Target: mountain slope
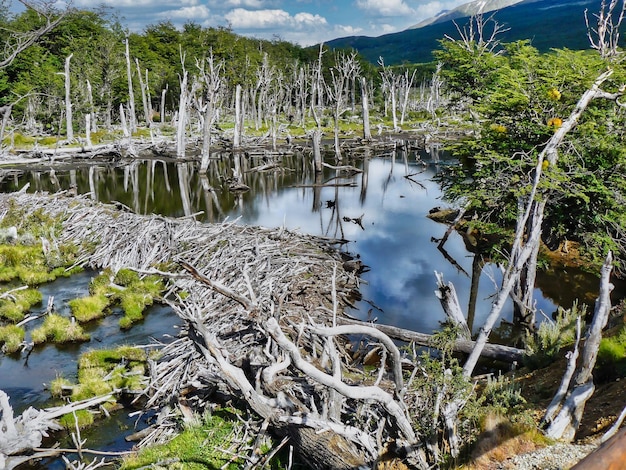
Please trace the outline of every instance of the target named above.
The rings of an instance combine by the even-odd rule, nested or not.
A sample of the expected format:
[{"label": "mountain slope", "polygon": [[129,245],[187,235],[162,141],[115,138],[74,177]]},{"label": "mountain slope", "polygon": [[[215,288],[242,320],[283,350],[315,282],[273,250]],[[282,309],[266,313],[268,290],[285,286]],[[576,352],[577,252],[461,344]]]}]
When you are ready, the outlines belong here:
[{"label": "mountain slope", "polygon": [[430,25],[454,20],[458,18],[466,17],[480,13],[486,13],[501,9],[523,1],[521,0],[475,0],[457,7],[452,10],[448,10],[440,13],[434,17],[425,20],[407,29],[415,29]]},{"label": "mountain slope", "polygon": [[[584,18],[584,11],[599,12],[601,0],[526,0],[495,12],[493,17],[500,23],[511,29],[500,36],[501,41],[508,42],[525,39],[529,39],[534,47],[543,52],[553,48],[586,49],[589,45]],[[453,21],[447,21],[415,29],[409,29],[401,32],[375,37],[356,36],[337,39],[326,43],[331,48],[351,48],[356,50],[372,63],[376,63],[379,57],[383,57],[386,64],[417,63],[429,62],[433,60],[432,51],[439,47],[439,41],[447,35],[458,39],[459,34]],[[466,24],[469,18],[454,20],[461,27]]]}]

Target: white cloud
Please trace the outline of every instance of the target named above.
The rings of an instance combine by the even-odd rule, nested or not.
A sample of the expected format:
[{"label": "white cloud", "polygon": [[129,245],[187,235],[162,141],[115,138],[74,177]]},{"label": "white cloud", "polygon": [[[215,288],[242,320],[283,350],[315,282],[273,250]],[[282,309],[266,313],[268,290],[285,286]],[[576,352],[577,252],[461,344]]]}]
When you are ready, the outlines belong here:
[{"label": "white cloud", "polygon": [[[199,0],[191,0],[169,1],[164,2],[157,0],[99,0],[96,5],[109,5],[115,7],[152,7],[156,8],[169,7],[177,7],[183,5],[188,5],[193,6],[198,4]],[[96,3],[92,0],[74,0],[73,5],[80,7],[94,7]]]},{"label": "white cloud", "polygon": [[382,16],[394,16],[413,15],[415,11],[407,5],[403,0],[356,0],[356,6],[370,14]]},{"label": "white cloud", "polygon": [[359,27],[355,27],[350,25],[337,25],[334,27],[334,31],[338,34],[348,36],[357,35],[363,31],[363,28]]},{"label": "white cloud", "polygon": [[265,2],[261,0],[228,0],[224,1],[216,1],[212,2],[215,7],[219,6],[225,8],[243,7],[259,9],[263,8],[265,6]]},{"label": "white cloud", "polygon": [[298,13],[292,16],[286,10],[274,9],[258,10],[252,11],[241,8],[237,8],[225,14],[225,19],[230,23],[233,28],[248,29],[267,29],[279,27],[288,27],[299,28],[314,27],[327,24],[326,19],[319,15],[315,15],[308,13]]},{"label": "white cloud", "polygon": [[163,18],[172,19],[183,19],[196,20],[205,19],[210,17],[210,11],[207,7],[203,5],[196,6],[184,7],[176,10],[172,10],[165,12],[160,13],[159,16]]}]

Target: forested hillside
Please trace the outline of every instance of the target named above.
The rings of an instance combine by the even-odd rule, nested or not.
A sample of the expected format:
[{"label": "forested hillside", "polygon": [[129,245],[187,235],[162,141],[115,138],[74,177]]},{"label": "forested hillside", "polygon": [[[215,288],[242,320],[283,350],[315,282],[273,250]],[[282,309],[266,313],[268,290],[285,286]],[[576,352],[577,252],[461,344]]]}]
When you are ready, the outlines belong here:
[{"label": "forested hillside", "polygon": [[[579,50],[588,48],[584,15],[586,8],[591,12],[599,11],[601,0],[578,1],[574,0],[565,0],[558,2],[551,0],[523,1],[494,13],[495,20],[510,30],[502,32],[500,39],[505,42],[529,39],[535,48],[544,53],[553,48],[565,48]],[[330,48],[353,48],[374,64],[381,56],[387,64],[417,63],[431,62],[434,58],[431,52],[439,48],[439,41],[446,36],[457,36],[457,28],[452,20],[423,27],[376,37],[355,36],[336,39],[327,43]],[[454,21],[462,28],[467,22],[469,18],[458,18]]]}]

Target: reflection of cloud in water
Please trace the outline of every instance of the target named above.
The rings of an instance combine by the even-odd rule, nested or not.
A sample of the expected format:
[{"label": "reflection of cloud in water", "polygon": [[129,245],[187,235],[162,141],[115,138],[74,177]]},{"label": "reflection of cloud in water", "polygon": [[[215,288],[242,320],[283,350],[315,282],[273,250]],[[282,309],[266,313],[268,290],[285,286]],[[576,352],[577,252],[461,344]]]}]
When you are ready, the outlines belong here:
[{"label": "reflection of cloud in water", "polygon": [[[362,203],[360,188],[340,187],[323,187],[320,192],[321,209],[313,213],[313,188],[285,188],[269,200],[262,195],[255,198],[253,220],[244,218],[243,222],[271,227],[282,226],[308,233],[347,238],[352,241],[347,248],[351,253],[358,254],[371,271],[363,274],[364,283],[360,286],[364,297],[383,311],[373,309],[372,314],[382,322],[426,332],[434,331],[444,319],[442,308],[434,293],[436,287],[435,270],[443,273],[445,282],[451,282],[455,285],[462,308],[467,309],[471,279],[459,271],[442,256],[432,238],[442,238],[447,226],[432,221],[426,217],[430,209],[442,204],[438,185],[430,180],[434,173],[431,169],[412,177],[425,186],[420,186],[403,177],[407,168],[399,162],[394,165],[391,179],[392,162],[388,159],[374,159],[369,162],[367,197]],[[479,288],[475,326],[480,326],[488,313],[495,288],[493,282],[483,274]],[[446,250],[468,273],[472,272],[472,255],[467,252],[460,236],[453,232],[445,245]],[[356,224],[340,220],[343,233],[336,227],[337,213],[326,206],[326,201],[335,201],[339,217],[357,218],[363,214],[364,231]],[[361,302],[359,315],[364,318],[372,307],[368,302]],[[538,306],[549,311],[553,308],[551,303],[540,298]],[[409,164],[408,173],[418,173],[424,167]],[[499,280],[499,270],[493,269],[492,276]],[[505,318],[511,319],[511,308],[509,304]],[[355,181],[361,184],[361,175],[356,175]]]}]

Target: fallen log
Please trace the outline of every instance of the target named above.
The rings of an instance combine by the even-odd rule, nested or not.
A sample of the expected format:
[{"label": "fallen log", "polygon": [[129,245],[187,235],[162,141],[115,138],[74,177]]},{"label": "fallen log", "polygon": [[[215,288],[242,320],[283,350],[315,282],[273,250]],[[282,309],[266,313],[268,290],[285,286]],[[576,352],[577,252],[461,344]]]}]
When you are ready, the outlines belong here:
[{"label": "fallen log", "polygon": [[[409,342],[413,342],[421,346],[431,346],[433,335],[418,332],[389,325],[365,322],[354,319],[341,318],[336,322],[343,325],[367,325],[383,332],[393,339]],[[519,363],[523,361],[525,350],[508,346],[487,343],[481,355],[482,357],[510,363]],[[473,350],[475,342],[471,340],[456,339],[453,350],[460,353],[469,354]]]}]

